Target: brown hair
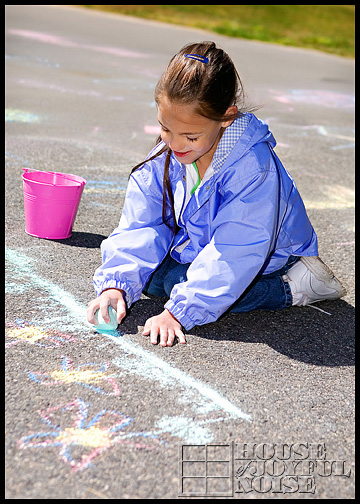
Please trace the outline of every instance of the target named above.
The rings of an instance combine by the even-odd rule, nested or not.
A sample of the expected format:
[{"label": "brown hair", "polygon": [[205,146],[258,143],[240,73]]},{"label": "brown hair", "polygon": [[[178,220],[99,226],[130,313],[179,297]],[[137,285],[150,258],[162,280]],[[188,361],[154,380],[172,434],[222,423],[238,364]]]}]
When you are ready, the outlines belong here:
[{"label": "brown hair", "polygon": [[[194,112],[209,119],[221,122],[235,119],[245,113],[244,103],[245,99],[243,88],[240,78],[232,61],[226,52],[216,46],[215,42],[203,42],[185,45],[170,61],[155,88],[155,100],[158,105],[162,97],[166,96],[169,101],[194,106]],[[172,212],[174,234],[176,229],[176,223],[173,196],[169,176],[170,157],[173,151],[165,145],[161,150],[147,160],[140,163],[133,168],[132,173],[144,164],[167,151],[165,162],[163,185],[163,204],[162,213],[163,221],[169,226],[166,217],[167,199]],[[227,109],[233,105],[238,105],[238,112],[231,115],[226,115]],[[196,59],[187,57],[188,53],[201,57]],[[157,138],[156,145],[161,142],[161,136]]]}]

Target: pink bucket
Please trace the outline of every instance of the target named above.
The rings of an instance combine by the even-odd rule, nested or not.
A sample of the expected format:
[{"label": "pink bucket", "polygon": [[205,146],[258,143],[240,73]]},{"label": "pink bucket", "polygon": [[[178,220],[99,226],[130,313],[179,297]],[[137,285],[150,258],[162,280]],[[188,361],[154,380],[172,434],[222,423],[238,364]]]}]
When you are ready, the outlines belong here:
[{"label": "pink bucket", "polygon": [[25,230],[27,234],[41,238],[54,239],[64,239],[70,237],[80,201],[83,189],[87,181],[81,177],[69,174],[52,172],[33,171],[23,167],[25,173],[22,175],[23,181],[25,218]]}]

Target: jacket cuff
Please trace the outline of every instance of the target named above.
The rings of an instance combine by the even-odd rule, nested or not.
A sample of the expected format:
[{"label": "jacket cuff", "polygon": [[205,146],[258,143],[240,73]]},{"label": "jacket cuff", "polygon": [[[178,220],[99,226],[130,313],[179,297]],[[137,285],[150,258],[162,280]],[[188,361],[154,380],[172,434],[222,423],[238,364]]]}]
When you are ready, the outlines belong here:
[{"label": "jacket cuff", "polygon": [[104,290],[113,288],[114,289],[119,289],[123,291],[124,293],[125,302],[127,306],[127,308],[131,308],[130,307],[136,299],[134,299],[134,294],[132,290],[127,283],[123,282],[124,281],[118,282],[114,280],[106,280],[101,286],[97,285],[96,284],[95,289],[97,296],[100,296]]}]

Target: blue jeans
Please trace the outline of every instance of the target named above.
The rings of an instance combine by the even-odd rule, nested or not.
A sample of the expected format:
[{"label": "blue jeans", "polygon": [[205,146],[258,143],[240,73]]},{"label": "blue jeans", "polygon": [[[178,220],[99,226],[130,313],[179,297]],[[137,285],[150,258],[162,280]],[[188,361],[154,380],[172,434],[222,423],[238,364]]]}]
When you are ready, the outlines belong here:
[{"label": "blue jeans", "polygon": [[[280,269],[270,274],[260,275],[254,279],[254,280],[241,296],[228,310],[232,313],[242,313],[254,310],[278,310],[290,307],[292,304],[292,296],[289,284],[283,280],[282,276],[301,258],[298,256],[290,256],[286,264]],[[181,264],[177,262],[168,255],[154,273],[144,289],[144,294],[162,297],[169,297],[172,289],[176,284],[187,281],[186,273],[191,263]]]}]

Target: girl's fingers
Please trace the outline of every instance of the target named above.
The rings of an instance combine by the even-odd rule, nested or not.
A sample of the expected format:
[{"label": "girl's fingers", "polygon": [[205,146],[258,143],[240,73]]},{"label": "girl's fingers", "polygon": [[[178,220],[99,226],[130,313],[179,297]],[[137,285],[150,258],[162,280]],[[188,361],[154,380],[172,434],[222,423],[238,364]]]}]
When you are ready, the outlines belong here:
[{"label": "girl's fingers", "polygon": [[151,323],[149,318],[146,322],[143,330],[142,333],[143,336],[148,336],[150,334],[151,328]]},{"label": "girl's fingers", "polygon": [[175,335],[174,330],[170,329],[169,328],[167,342],[167,346],[172,346],[174,341]]},{"label": "girl's fingers", "polygon": [[88,303],[87,314],[87,319],[91,324],[97,325],[97,321],[95,317],[96,310],[99,310],[102,317],[106,323],[110,323],[110,318],[108,310],[111,305],[117,313],[117,321],[119,325],[121,321],[126,315],[126,306],[123,291],[116,289],[106,289],[100,296],[94,300]]},{"label": "girl's fingers", "polygon": [[173,328],[172,324],[168,324],[160,323],[159,316],[156,317],[152,317],[146,321],[142,334],[144,336],[150,336],[150,342],[155,345],[158,343],[159,335],[160,337],[160,345],[164,347],[167,346],[172,346],[176,336],[182,344],[186,344],[185,336],[181,329],[177,327]]},{"label": "girl's fingers", "polygon": [[185,336],[181,330],[182,329],[177,329],[175,332],[175,334],[178,338],[181,344],[186,344],[186,341]]},{"label": "girl's fingers", "polygon": [[111,302],[106,299],[100,301],[100,312],[102,317],[106,323],[110,323],[110,319],[108,311],[108,307],[110,303]]},{"label": "girl's fingers", "polygon": [[160,345],[163,346],[167,346],[168,338],[168,329],[166,328],[160,328]]},{"label": "girl's fingers", "polygon": [[117,321],[119,325],[124,317],[125,317],[126,313],[126,307],[125,303],[123,299],[119,299],[117,303],[116,311],[117,313]]},{"label": "girl's fingers", "polygon": [[152,327],[150,333],[150,342],[155,345],[157,344],[158,340],[158,332],[159,332],[157,327]]},{"label": "girl's fingers", "polygon": [[95,317],[95,313],[98,308],[98,304],[92,302],[90,303],[89,304],[87,310],[87,318],[88,322],[92,324],[96,324],[97,322]]}]

